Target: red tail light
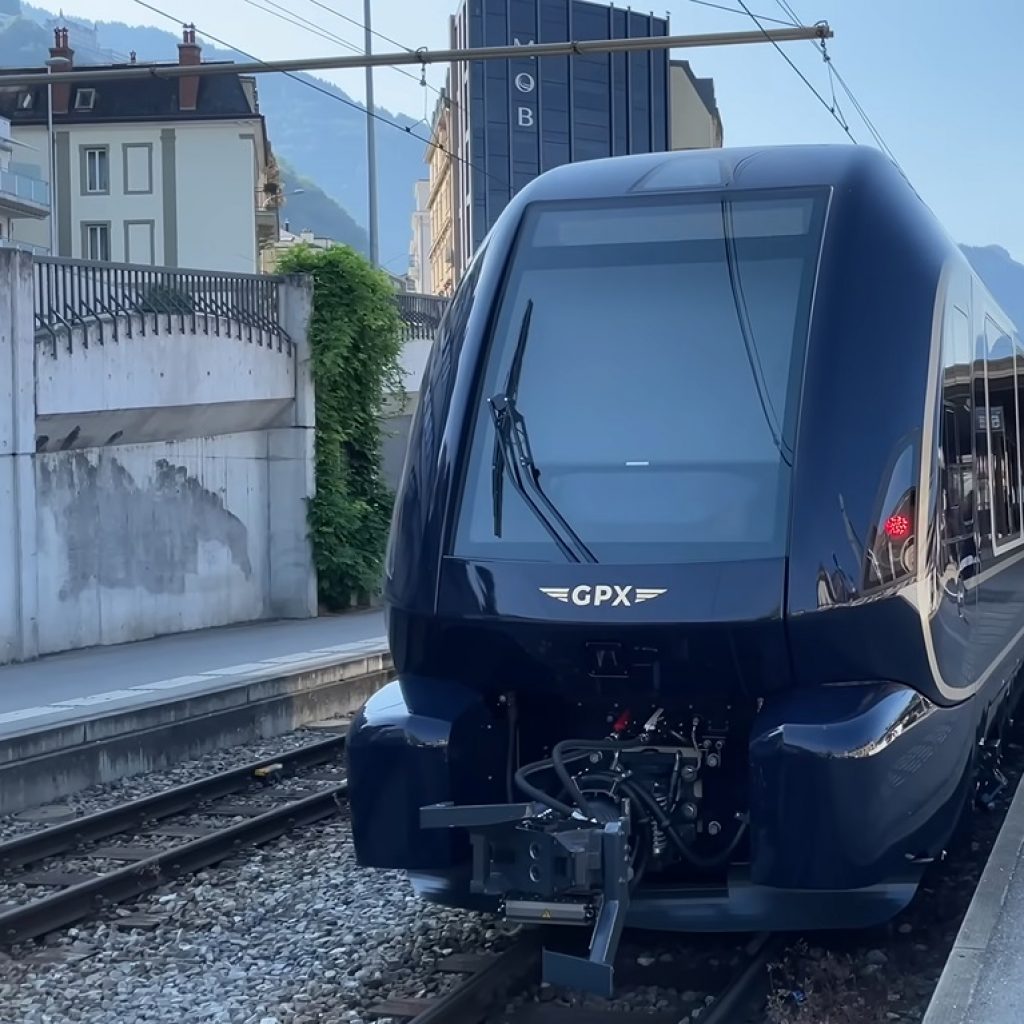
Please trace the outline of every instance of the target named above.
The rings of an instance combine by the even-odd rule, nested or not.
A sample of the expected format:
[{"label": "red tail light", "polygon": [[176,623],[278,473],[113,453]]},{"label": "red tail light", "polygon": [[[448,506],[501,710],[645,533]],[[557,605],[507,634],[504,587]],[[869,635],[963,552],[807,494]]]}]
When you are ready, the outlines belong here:
[{"label": "red tail light", "polygon": [[884,527],[885,534],[890,538],[896,540],[904,539],[910,535],[911,531],[911,522],[909,517],[897,514],[889,517],[886,521]]}]

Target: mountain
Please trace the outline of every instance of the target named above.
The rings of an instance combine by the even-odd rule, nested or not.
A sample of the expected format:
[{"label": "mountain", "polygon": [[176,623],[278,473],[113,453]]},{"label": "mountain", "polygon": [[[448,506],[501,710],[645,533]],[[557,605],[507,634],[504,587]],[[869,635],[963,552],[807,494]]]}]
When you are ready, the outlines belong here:
[{"label": "mountain", "polygon": [[[315,234],[350,246],[365,255],[369,253],[369,241],[367,231],[353,220],[349,214],[310,179],[299,176],[287,162],[279,160],[282,191],[285,197],[280,216],[282,227],[287,222],[293,232],[300,233],[305,230],[312,230]],[[294,194],[296,190],[301,190],[300,194]]]},{"label": "mountain", "polygon": [[[289,213],[302,208],[299,199],[306,199],[306,218],[319,212],[332,224],[354,223],[345,228],[349,235],[367,223],[366,117],[364,106],[329,82],[307,75],[266,74],[257,77],[259,100],[275,155],[300,177],[317,185],[324,196],[340,204],[341,210],[334,210],[312,197],[313,189],[306,188],[307,196],[291,198]],[[407,262],[416,179],[426,176],[423,141],[409,133],[413,130],[423,137],[426,127],[409,117],[377,107],[377,116],[396,123],[397,129],[379,121],[376,126],[381,260],[393,271],[404,272]],[[176,61],[178,35],[155,28],[114,22],[97,22],[84,47],[77,43],[73,24],[70,42],[76,50],[76,62],[84,64],[124,61],[132,50],[140,61]],[[24,18],[10,22],[0,32],[0,66],[39,64],[45,59],[51,36],[43,27],[54,14],[22,3]],[[203,42],[203,58],[209,61],[249,61],[245,54]],[[322,222],[303,224],[320,235],[339,237]],[[17,0],[0,0],[10,6]]]},{"label": "mountain", "polygon": [[1020,331],[1024,331],[1024,265],[1015,261],[1006,250],[999,246],[994,245],[983,247],[960,246],[976,272],[982,279],[996,300]]}]

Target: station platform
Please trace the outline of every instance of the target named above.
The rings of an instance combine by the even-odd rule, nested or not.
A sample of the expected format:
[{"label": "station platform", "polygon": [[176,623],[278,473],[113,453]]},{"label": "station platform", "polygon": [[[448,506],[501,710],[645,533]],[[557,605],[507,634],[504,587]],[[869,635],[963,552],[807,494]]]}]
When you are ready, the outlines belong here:
[{"label": "station platform", "polygon": [[1024,852],[1024,782],[1018,787],[924,1018],[922,1024],[1020,1024],[1024,1019]]},{"label": "station platform", "polygon": [[308,658],[386,646],[383,612],[374,610],[309,619],[251,623],[165,636],[122,645],[93,648],[47,656],[28,663],[0,666],[0,737],[24,730],[36,722],[70,720],[83,708],[138,706],[165,699],[172,691],[178,694],[203,692],[289,661],[296,664]]},{"label": "station platform", "polygon": [[279,734],[319,720],[351,712],[388,678],[391,666],[382,610],[369,610],[302,620],[263,622],[191,632],[125,644],[50,655],[31,662],[0,667],[0,815],[65,797],[83,788],[165,766],[221,748]]}]

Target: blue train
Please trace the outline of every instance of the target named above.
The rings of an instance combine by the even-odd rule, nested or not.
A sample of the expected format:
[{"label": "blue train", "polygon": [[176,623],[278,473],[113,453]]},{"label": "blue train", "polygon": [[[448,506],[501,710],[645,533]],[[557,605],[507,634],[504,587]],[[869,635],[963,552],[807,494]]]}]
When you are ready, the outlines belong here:
[{"label": "blue train", "polygon": [[612,960],[623,925],[679,931],[859,927],[886,921],[911,900],[925,866],[941,855],[966,808],[1000,790],[1000,742],[1013,709],[1024,640],[1024,505],[1020,418],[1024,411],[1024,345],[1019,334],[901,173],[873,149],[842,146],[801,146],[628,156],[564,166],[537,178],[508,205],[459,286],[429,357],[386,557],[388,630],[398,678],[370,699],[354,723],[347,748],[354,840],[361,865],[405,869],[424,898],[526,921],[592,928],[589,957],[545,953],[547,980],[608,993]]}]

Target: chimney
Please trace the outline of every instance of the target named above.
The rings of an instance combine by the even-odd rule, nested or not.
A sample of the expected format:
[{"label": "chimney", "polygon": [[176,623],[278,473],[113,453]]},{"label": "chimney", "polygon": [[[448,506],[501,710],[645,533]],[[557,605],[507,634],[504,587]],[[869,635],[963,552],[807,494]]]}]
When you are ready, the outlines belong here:
[{"label": "chimney", "polygon": [[[196,43],[195,28],[194,24],[183,25],[183,42],[178,44],[179,54],[179,65],[184,66],[195,66],[201,64],[201,47]],[[179,111],[196,111],[199,86],[199,78],[195,76],[191,77],[184,76],[179,79]]]},{"label": "chimney", "polygon": [[[69,63],[52,68],[57,72],[70,70],[73,65],[74,51],[70,48],[68,29],[64,27],[54,29],[54,45],[49,48],[50,58],[64,58]],[[53,110],[54,115],[66,115],[69,110],[71,88],[68,82],[52,84]]]}]

